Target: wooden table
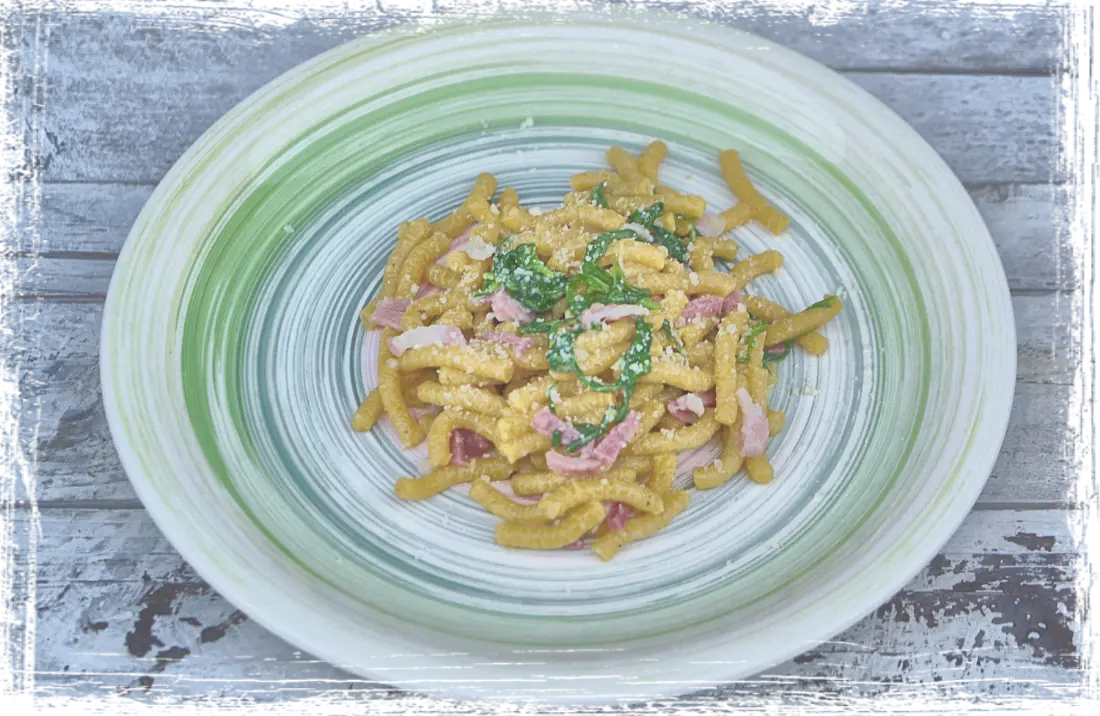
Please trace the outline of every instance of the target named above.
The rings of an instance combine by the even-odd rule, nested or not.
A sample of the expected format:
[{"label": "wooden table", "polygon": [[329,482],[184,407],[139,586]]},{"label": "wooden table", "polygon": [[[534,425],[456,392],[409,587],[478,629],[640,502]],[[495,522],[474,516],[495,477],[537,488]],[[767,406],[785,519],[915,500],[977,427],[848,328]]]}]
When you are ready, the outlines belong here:
[{"label": "wooden table", "polygon": [[[21,103],[27,142],[17,232],[8,239],[19,272],[4,293],[4,359],[19,378],[16,414],[27,463],[14,462],[15,532],[24,547],[15,552],[17,594],[26,594],[36,579],[37,604],[29,614],[36,626],[17,660],[16,679],[41,696],[99,697],[118,694],[170,703],[199,698],[215,703],[277,702],[310,710],[321,700],[361,699],[394,712],[432,711],[438,706],[362,680],[297,650],[249,620],[198,578],[153,525],[120,467],[105,420],[97,373],[98,333],[108,278],[130,225],[165,171],[206,128],[253,90],[306,59],[400,17],[398,11],[297,15],[194,2],[125,14],[28,14],[14,19],[4,43],[16,50],[15,101]],[[1055,66],[1059,58],[1060,18],[1056,9],[1024,10],[1009,18],[980,8],[945,11],[882,7],[861,18],[765,14],[757,10],[709,11],[712,17],[784,43],[838,69],[897,111],[939,151],[965,184],[991,228],[1008,276],[1017,321],[1019,370],[1012,421],[998,462],[976,507],[941,553],[897,596],[842,635],[753,679],[687,697],[680,704],[723,702],[741,708],[786,704],[885,707],[914,697],[960,699],[987,707],[1076,695],[1081,683],[1070,520],[1075,510],[1072,384],[1080,363],[1068,324],[1082,292],[1064,230],[1068,191],[1057,158]],[[456,14],[438,0],[435,13]]]}]

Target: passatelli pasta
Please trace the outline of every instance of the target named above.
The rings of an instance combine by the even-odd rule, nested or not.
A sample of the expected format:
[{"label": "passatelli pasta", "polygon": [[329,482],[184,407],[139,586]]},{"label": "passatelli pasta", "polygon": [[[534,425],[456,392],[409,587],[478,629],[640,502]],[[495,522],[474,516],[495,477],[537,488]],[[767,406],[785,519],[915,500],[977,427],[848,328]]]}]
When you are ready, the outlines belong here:
[{"label": "passatelli pasta", "polygon": [[351,420],[355,431],[368,431],[385,415],[407,448],[427,441],[431,472],[395,481],[396,496],[409,500],[427,499],[457,485],[470,484],[469,497],[502,521],[495,532],[498,543],[510,548],[549,549],[590,547],[604,561],[630,543],[656,534],[689,504],[689,492],[673,487],[680,454],[717,440],[722,457],[693,471],[694,489],[713,489],[743,470],[752,481],[766,484],[773,476],[766,445],[782,429],[786,416],[767,405],[776,367],[797,347],[814,356],[825,354],[829,341],[818,331],[842,311],[841,299],[830,295],[798,312],[745,290],[753,280],[781,268],[784,255],[775,249],[740,258],[738,242],[726,232],[754,220],[778,236],[790,222],[750,181],[735,150],[720,152],[718,165],[737,203],[711,214],[704,199],[659,183],[659,169],[669,149],[657,140],[635,157],[619,146],[607,150],[608,170],[575,174],[560,206],[547,210],[523,206],[514,188],[500,190],[492,174],[479,174],[465,202],[444,220],[415,219],[401,226],[377,296],[359,314],[365,330],[382,329],[377,385],[364,399]]}]

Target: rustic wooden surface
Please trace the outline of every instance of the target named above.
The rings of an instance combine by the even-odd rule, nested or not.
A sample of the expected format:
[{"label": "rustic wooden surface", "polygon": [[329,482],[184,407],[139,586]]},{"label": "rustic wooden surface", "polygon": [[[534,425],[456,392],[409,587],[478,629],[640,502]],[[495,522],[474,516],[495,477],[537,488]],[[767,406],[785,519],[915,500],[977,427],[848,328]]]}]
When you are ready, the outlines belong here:
[{"label": "rustic wooden surface", "polygon": [[[120,694],[166,704],[197,698],[296,703],[305,698],[404,699],[400,692],[362,680],[302,653],[259,627],[203,583],[157,531],[126,480],[110,441],[98,387],[96,339],[111,268],[131,223],[161,176],[199,134],[246,95],[288,68],[334,45],[399,18],[401,11],[384,2],[368,12],[273,13],[195,2],[172,10],[11,16],[3,43],[17,52],[16,97],[29,148],[19,173],[25,199],[5,258],[19,273],[4,303],[4,360],[19,371],[20,443],[32,461],[33,492],[16,487],[15,534],[41,516],[37,548],[16,551],[16,569],[37,576],[36,632],[29,652],[36,694],[89,698]],[[941,153],[966,185],[988,223],[1006,268],[1016,312],[1019,366],[1015,407],[1002,454],[976,508],[939,556],[895,598],[845,633],[758,677],[687,698],[682,704],[857,704],[875,698],[880,707],[912,693],[962,697],[986,705],[1074,695],[1081,687],[1073,541],[1074,432],[1069,403],[1079,365],[1069,324],[1082,294],[1064,227],[1068,193],[1057,159],[1055,72],[1061,31],[1057,9],[1032,8],[1010,13],[978,7],[876,6],[865,16],[831,18],[817,10],[770,15],[745,4],[742,10],[692,10],[775,39],[839,69],[894,108]],[[408,698],[406,711],[431,712],[431,704]],[[455,14],[454,5],[439,1],[419,6]]]}]

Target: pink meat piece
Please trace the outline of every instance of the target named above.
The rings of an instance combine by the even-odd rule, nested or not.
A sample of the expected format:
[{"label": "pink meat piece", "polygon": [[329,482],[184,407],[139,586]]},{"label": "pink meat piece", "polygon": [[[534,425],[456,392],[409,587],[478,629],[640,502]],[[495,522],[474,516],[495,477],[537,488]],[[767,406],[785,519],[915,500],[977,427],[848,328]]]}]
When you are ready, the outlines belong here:
[{"label": "pink meat piece", "polygon": [[767,416],[763,409],[753,402],[746,388],[738,388],[736,395],[742,413],[741,452],[743,457],[758,457],[764,454],[769,434],[769,425]]},{"label": "pink meat piece", "polygon": [[741,292],[738,290],[734,290],[724,298],[721,314],[725,315],[737,310],[738,306],[741,302]]},{"label": "pink meat piece", "polygon": [[426,283],[421,285],[418,291],[416,298],[422,298],[433,295],[436,295],[444,292],[445,290],[430,283]]},{"label": "pink meat piece", "polygon": [[514,298],[503,288],[499,288],[491,296],[492,311],[501,322],[512,321],[519,323],[527,323],[535,319],[535,314]]},{"label": "pink meat piece", "polygon": [[609,323],[626,318],[647,315],[649,310],[642,306],[627,304],[604,305],[599,303],[595,303],[581,314],[580,319],[581,325],[586,326],[600,322]]},{"label": "pink meat piece", "polygon": [[632,511],[630,507],[620,502],[611,502],[608,506],[606,513],[605,523],[608,530],[612,532],[617,532],[624,528],[627,521],[632,515]]},{"label": "pink meat piece", "polygon": [[402,299],[384,298],[376,306],[371,316],[370,322],[374,325],[392,328],[400,331],[402,328],[402,318],[411,303],[409,299]]},{"label": "pink meat piece", "polygon": [[464,230],[453,239],[449,247],[448,253],[460,250],[468,244],[471,237],[473,229],[476,224],[474,224]]},{"label": "pink meat piece", "polygon": [[669,402],[667,406],[668,412],[682,422],[689,423],[694,423],[702,416],[706,407],[712,407],[716,405],[716,395],[714,390],[695,393],[689,393]]},{"label": "pink meat piece", "polygon": [[391,352],[396,356],[400,357],[407,349],[434,345],[456,345],[465,346],[467,342],[461,330],[453,326],[446,326],[435,325],[414,328],[391,339],[389,343]]},{"label": "pink meat piece", "polygon": [[684,320],[691,320],[697,318],[718,316],[722,313],[724,302],[723,297],[708,295],[702,295],[693,299],[686,305],[681,314],[680,318]]},{"label": "pink meat piece", "polygon": [[483,456],[492,449],[492,443],[484,437],[472,431],[460,428],[452,431],[450,438],[450,444],[452,456],[451,463],[457,465],[467,464],[471,460]]},{"label": "pink meat piece", "polygon": [[622,421],[609,430],[607,434],[597,442],[593,451],[593,457],[602,462],[605,468],[610,468],[614,463],[620,452],[639,429],[641,414],[636,411],[630,411]]},{"label": "pink meat piece", "polygon": [[515,354],[521,355],[535,346],[535,342],[532,338],[510,334],[500,331],[487,331],[477,336],[479,340],[504,344],[513,349]]},{"label": "pink meat piece", "polygon": [[571,543],[565,546],[564,549],[573,550],[577,550],[584,549],[585,545],[583,539],[578,539]]},{"label": "pink meat piece", "polygon": [[408,410],[413,417],[417,419],[425,415],[434,415],[439,414],[442,410],[441,406],[431,405],[427,405],[425,406],[409,407]]},{"label": "pink meat piece", "polygon": [[561,431],[562,441],[565,445],[581,438],[581,434],[569,423],[556,416],[549,409],[544,408],[533,417],[530,424],[535,431],[547,437],[552,437],[555,431]]},{"label": "pink meat piece", "polygon": [[725,230],[725,220],[721,215],[715,214],[706,214],[695,221],[694,225],[697,232],[702,236],[711,238],[720,236]]},{"label": "pink meat piece", "polygon": [[576,477],[593,475],[605,469],[605,463],[598,458],[579,455],[574,457],[563,454],[555,450],[551,450],[546,453],[546,460],[548,469],[559,474]]},{"label": "pink meat piece", "polygon": [[784,353],[787,349],[785,343],[781,343],[775,345],[769,346],[764,349],[766,353],[780,354]]}]

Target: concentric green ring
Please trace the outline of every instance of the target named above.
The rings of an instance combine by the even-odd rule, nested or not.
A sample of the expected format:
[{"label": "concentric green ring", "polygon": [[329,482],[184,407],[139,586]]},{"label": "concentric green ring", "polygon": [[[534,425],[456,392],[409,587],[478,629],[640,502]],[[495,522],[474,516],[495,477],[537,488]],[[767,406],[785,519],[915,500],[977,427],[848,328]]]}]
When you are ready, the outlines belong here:
[{"label": "concentric green ring", "polygon": [[[253,617],[298,645],[358,672],[427,691],[469,697],[492,694],[579,702],[682,691],[753,672],[832,635],[885,600],[931,557],[972,505],[992,465],[1006,426],[1015,368],[1013,323],[1004,272],[975,208],[940,159],[902,122],[858,88],[806,59],[737,31],[669,16],[618,11],[551,23],[544,17],[397,29],[342,46],[276,80],[231,112],[192,147],[160,185],[133,229],[112,282],[104,324],[102,363],[107,412],[123,463],[158,524],[203,575]],[[788,428],[770,449],[777,482],[764,488],[740,480],[694,497],[690,508],[657,538],[632,546],[607,565],[586,552],[536,554],[503,550],[492,543],[493,520],[458,491],[418,504],[395,499],[392,482],[419,465],[384,429],[364,436],[349,431],[349,417],[366,390],[357,309],[375,292],[399,222],[422,215],[438,219],[461,201],[478,171],[491,171],[526,202],[556,204],[574,171],[601,167],[603,148],[615,142],[637,151],[653,137],[671,146],[662,178],[721,207],[733,202],[715,167],[718,149],[738,148],[759,187],[794,218],[790,234],[776,239],[751,226],[737,233],[745,252],[778,247],[787,259],[781,273],[758,281],[759,292],[795,307],[839,290],[847,308],[827,332],[832,348],[822,360],[799,356],[785,363],[772,403],[788,412]]]}]

